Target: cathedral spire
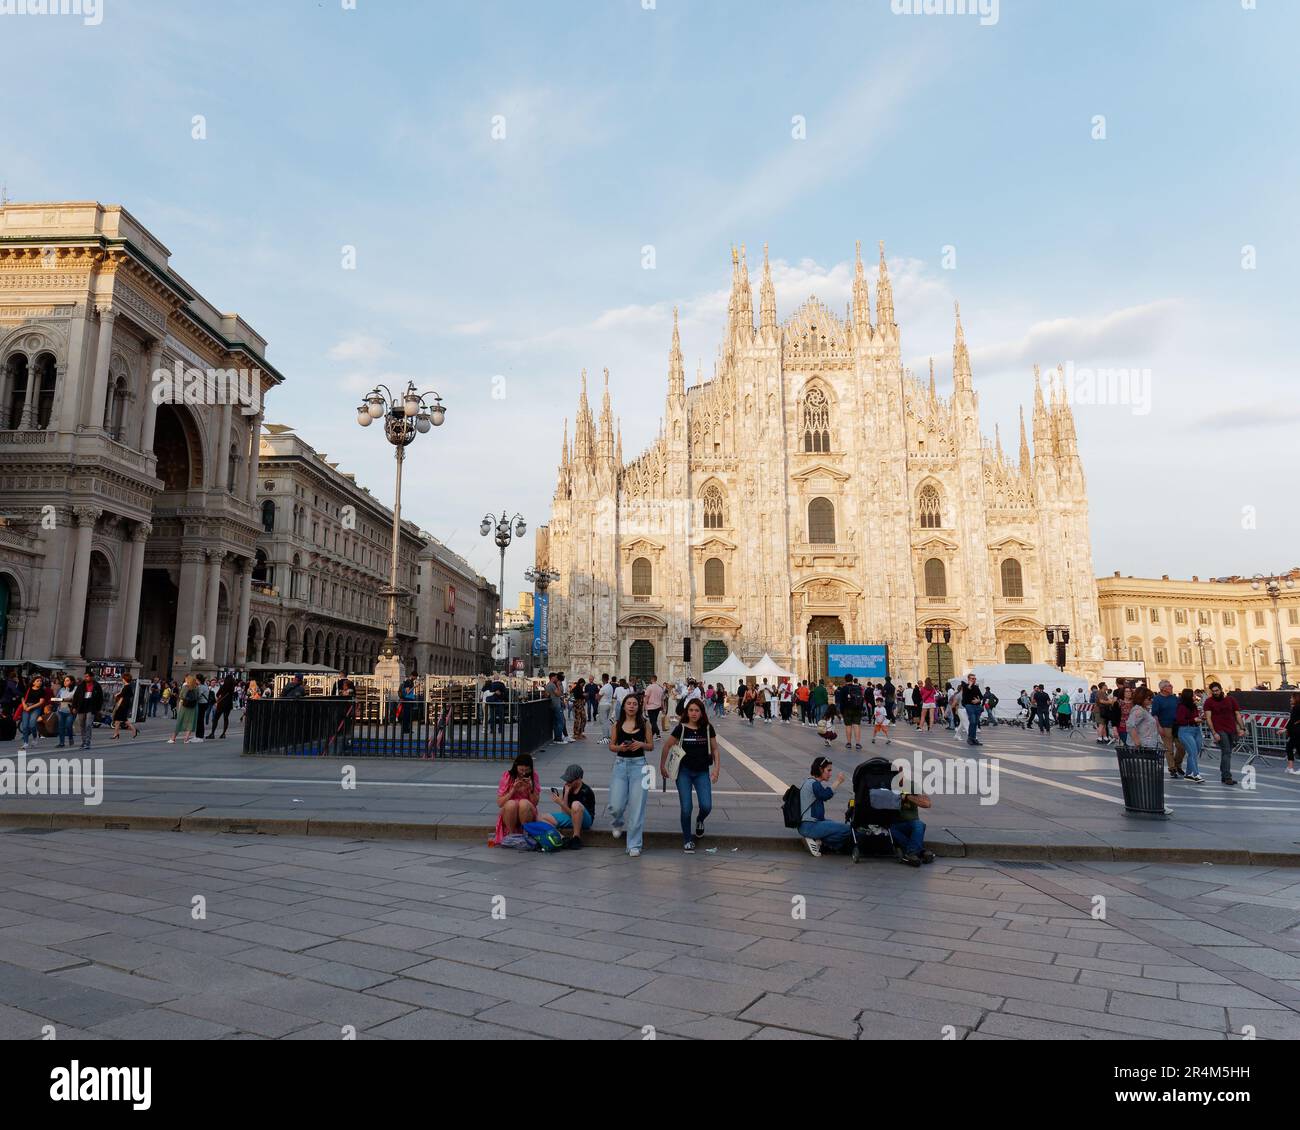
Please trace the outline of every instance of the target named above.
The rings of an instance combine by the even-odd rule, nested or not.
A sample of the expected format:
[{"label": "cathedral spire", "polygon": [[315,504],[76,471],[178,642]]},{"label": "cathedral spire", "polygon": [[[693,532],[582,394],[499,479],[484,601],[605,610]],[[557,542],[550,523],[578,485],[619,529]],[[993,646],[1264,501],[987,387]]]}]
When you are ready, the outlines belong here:
[{"label": "cathedral spire", "polygon": [[1054,449],[1052,424],[1044,400],[1039,366],[1034,364],[1034,378],[1035,382],[1033,418],[1032,426],[1034,451],[1036,459],[1051,455]]},{"label": "cathedral spire", "polygon": [[768,246],[765,242],[763,250],[763,270],[760,291],[760,329],[775,331],[777,326],[777,318],[775,294],[770,269],[768,254]]},{"label": "cathedral spire", "polygon": [[617,421],[616,430],[615,453],[615,461],[617,466],[621,468],[623,464],[621,432],[621,416]]},{"label": "cathedral spire", "polygon": [[581,389],[577,417],[575,423],[574,450],[574,458],[578,461],[590,460],[594,452],[595,440],[593,421],[587,395],[587,373],[585,367],[581,373]]},{"label": "cathedral spire", "polygon": [[886,264],[883,239],[879,243],[879,260],[877,290],[877,327],[881,330],[894,327],[894,312],[892,288]]},{"label": "cathedral spire", "polygon": [[609,385],[609,370],[604,368],[604,386],[600,422],[599,457],[605,460],[612,460],[614,453],[614,444],[613,425]]},{"label": "cathedral spire", "polygon": [[1022,403],[1019,414],[1019,462],[1020,470],[1024,475],[1029,472],[1031,460],[1025,425],[1024,410]]},{"label": "cathedral spire", "polygon": [[969,354],[964,337],[964,333],[960,317],[959,303],[955,303],[955,339],[953,351],[953,370],[954,390],[968,392],[973,391]]},{"label": "cathedral spire", "polygon": [[1000,425],[995,422],[995,450],[997,459],[999,463],[1005,462],[1005,458],[1000,436]]},{"label": "cathedral spire", "polygon": [[742,242],[740,249],[739,270],[737,278],[737,308],[738,326],[748,336],[752,336],[753,330],[753,297],[748,273],[745,250],[745,246]]},{"label": "cathedral spire", "polygon": [[674,306],[672,337],[670,352],[669,396],[683,396],[685,391],[684,378],[684,367],[681,349],[678,318],[678,308]]},{"label": "cathedral spire", "polygon": [[861,240],[855,244],[855,269],[852,293],[853,323],[856,330],[869,336],[871,325],[871,309],[867,283],[865,277],[861,254]]},{"label": "cathedral spire", "polygon": [[567,469],[570,465],[570,458],[568,428],[568,420],[565,416],[564,423],[562,445],[562,453],[560,465],[562,469]]},{"label": "cathedral spire", "polygon": [[929,399],[932,406],[937,404],[937,397],[936,382],[934,364],[934,360],[932,356],[929,359]]}]

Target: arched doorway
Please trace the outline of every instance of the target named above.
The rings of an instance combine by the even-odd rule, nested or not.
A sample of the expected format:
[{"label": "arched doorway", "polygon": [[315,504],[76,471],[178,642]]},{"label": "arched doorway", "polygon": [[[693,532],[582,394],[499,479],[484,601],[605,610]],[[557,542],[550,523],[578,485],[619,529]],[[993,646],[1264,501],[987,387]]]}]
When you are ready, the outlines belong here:
[{"label": "arched doorway", "polygon": [[84,613],[80,655],[87,659],[111,659],[120,657],[107,655],[109,621],[117,596],[110,563],[102,552],[96,550],[91,552],[86,603]]},{"label": "arched doorway", "polygon": [[827,676],[828,670],[827,648],[829,644],[845,642],[845,634],[841,619],[837,616],[815,616],[810,618],[806,635],[807,651],[809,662],[808,677],[814,681]]},{"label": "arched doorway", "polygon": [[709,640],[704,644],[702,652],[702,672],[706,674],[710,671],[720,666],[726,661],[728,654],[727,645],[721,640]]},{"label": "arched doorway", "polygon": [[1033,661],[1028,647],[1022,643],[1009,643],[1005,651],[1005,663],[1010,664],[1029,664]]},{"label": "arched doorway", "polygon": [[15,658],[20,656],[9,656],[6,649],[8,637],[8,623],[10,615],[15,614],[19,611],[18,589],[15,582],[6,574],[0,574],[0,660],[6,657]]},{"label": "arched doorway", "polygon": [[202,451],[200,436],[192,418],[186,409],[172,404],[159,404],[157,411],[154,446],[157,476],[163,480],[165,491],[186,491],[192,486],[201,486],[203,482]]},{"label": "arched doorway", "polygon": [[948,644],[937,642],[930,644],[927,649],[927,675],[936,687],[942,687],[952,680],[954,673],[954,665],[952,649]]},{"label": "arched doorway", "polygon": [[654,647],[651,641],[642,639],[632,641],[629,650],[629,680],[637,680],[648,681],[651,675],[656,674]]},{"label": "arched doorway", "polygon": [[140,604],[139,630],[135,654],[142,663],[142,674],[169,677],[173,674],[174,642],[178,595],[178,590],[167,569],[145,568],[142,577]]}]

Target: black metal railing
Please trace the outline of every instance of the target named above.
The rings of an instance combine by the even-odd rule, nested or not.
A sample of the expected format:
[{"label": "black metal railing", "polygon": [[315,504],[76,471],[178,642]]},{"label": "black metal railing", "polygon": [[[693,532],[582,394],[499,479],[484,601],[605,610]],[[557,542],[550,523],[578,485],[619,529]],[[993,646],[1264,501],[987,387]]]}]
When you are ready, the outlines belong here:
[{"label": "black metal railing", "polygon": [[532,752],[551,738],[551,708],[547,701],[539,699],[497,704],[468,702],[428,703],[423,700],[388,700],[380,717],[358,720],[353,699],[315,696],[292,699],[261,699],[248,702],[243,751],[247,755],[381,757],[417,759],[511,759],[519,752]]}]

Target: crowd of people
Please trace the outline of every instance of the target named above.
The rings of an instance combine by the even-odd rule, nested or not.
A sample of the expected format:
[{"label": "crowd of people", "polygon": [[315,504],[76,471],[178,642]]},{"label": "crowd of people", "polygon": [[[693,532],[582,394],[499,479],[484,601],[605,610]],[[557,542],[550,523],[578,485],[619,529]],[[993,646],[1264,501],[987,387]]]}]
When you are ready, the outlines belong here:
[{"label": "crowd of people", "polygon": [[22,754],[46,739],[57,740],[56,748],[89,747],[96,727],[111,728],[111,740],[117,740],[125,733],[137,738],[148,721],[159,717],[175,722],[169,744],[226,738],[232,712],[264,694],[256,681],[240,681],[228,675],[222,680],[192,673],[179,682],[155,676],[147,681],[136,681],[128,671],[107,688],[92,668],[77,679],[68,674],[51,678],[38,672],[26,677],[10,667],[0,686],[0,741],[17,739]]}]

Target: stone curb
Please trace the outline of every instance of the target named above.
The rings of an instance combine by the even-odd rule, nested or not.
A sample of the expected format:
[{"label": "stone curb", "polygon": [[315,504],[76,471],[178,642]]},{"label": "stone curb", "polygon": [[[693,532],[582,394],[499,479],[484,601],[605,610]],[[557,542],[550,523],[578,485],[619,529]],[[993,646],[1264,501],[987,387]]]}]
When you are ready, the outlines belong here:
[{"label": "stone curb", "polygon": [[[310,835],[371,839],[487,842],[491,830],[485,825],[300,818],[179,815],[174,817],[80,810],[68,812],[0,812],[0,827],[40,829],[85,829],[224,832],[233,834]],[[1049,844],[960,842],[955,844],[941,841],[926,844],[938,857],[1019,861],[1154,862],[1279,867],[1300,867],[1300,852],[1166,847],[1129,847],[1100,844]],[[707,836],[699,848],[735,849],[803,851],[803,840],[792,834],[779,836]],[[647,832],[643,839],[648,848],[679,849],[680,835],[672,832]],[[589,833],[583,842],[592,847],[613,848],[616,842],[607,832]]]}]

